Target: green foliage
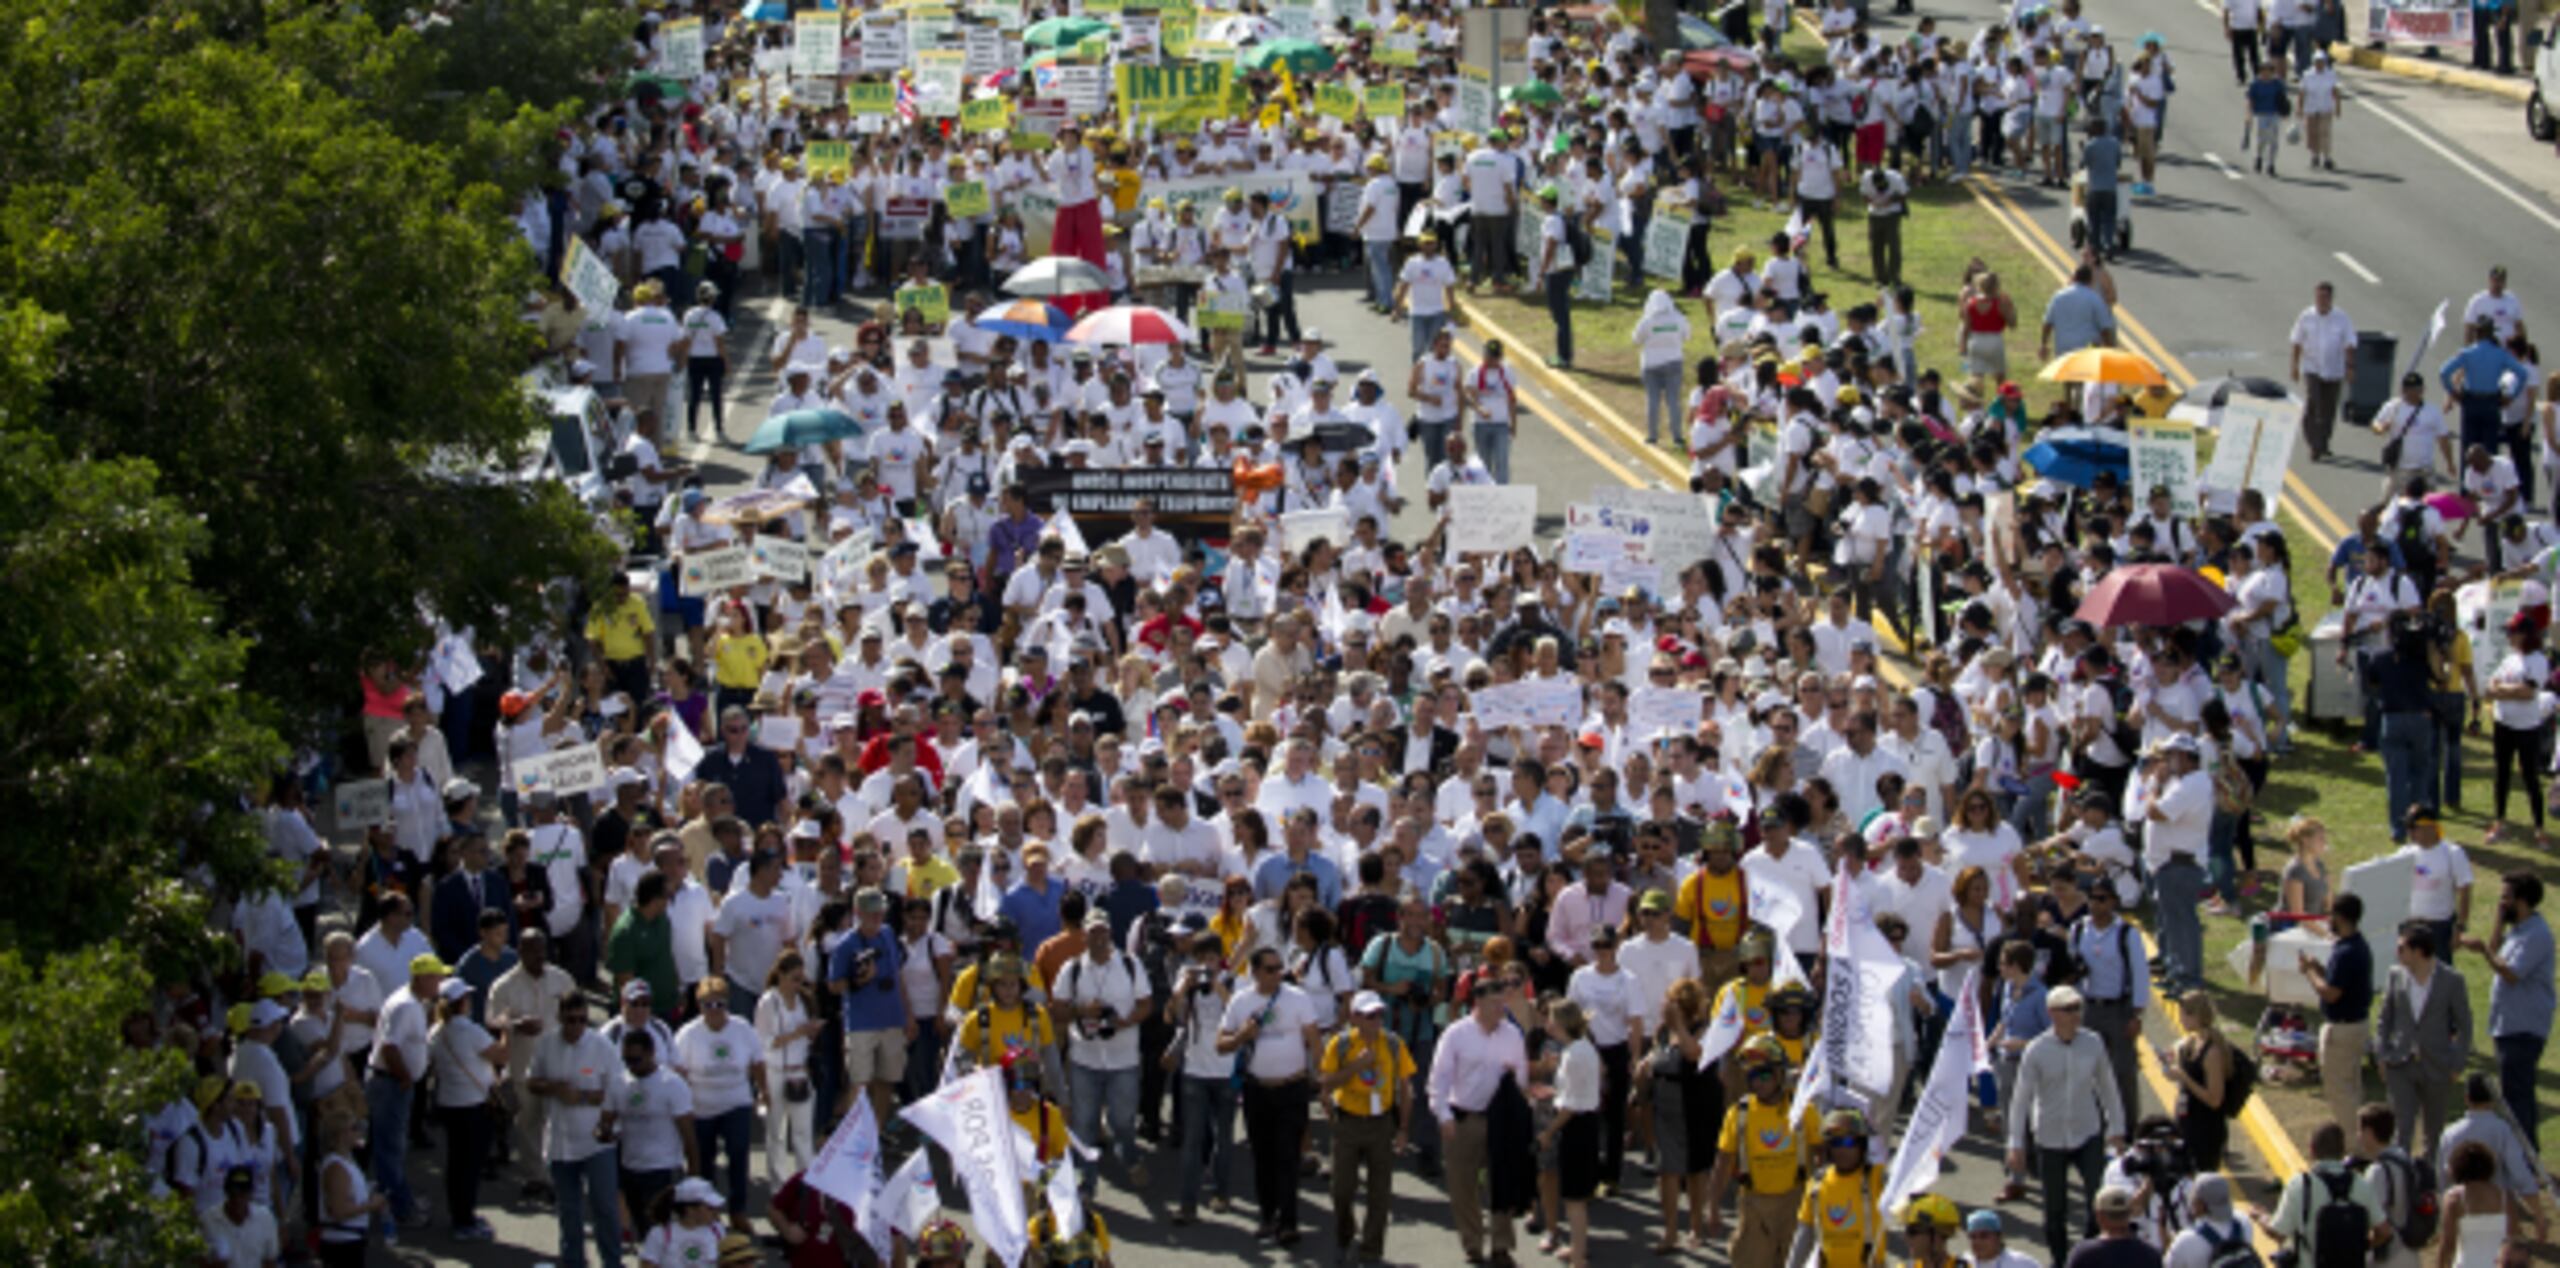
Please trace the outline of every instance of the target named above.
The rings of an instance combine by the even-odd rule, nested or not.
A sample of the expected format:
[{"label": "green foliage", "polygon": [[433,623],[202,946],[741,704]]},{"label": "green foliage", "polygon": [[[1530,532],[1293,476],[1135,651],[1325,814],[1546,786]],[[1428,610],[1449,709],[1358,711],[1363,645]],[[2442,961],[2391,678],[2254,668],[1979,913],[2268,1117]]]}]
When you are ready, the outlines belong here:
[{"label": "green foliage", "polygon": [[141,1153],[145,1119],[186,1091],[190,1072],[183,1056],[168,1048],[133,1050],[121,1039],[122,1018],[148,1004],[150,979],[136,954],[112,944],[52,959],[40,973],[15,953],[0,953],[0,1125],[0,1256],[15,1265],[171,1265],[197,1262],[201,1237],[192,1213],[181,1198],[154,1198]]}]

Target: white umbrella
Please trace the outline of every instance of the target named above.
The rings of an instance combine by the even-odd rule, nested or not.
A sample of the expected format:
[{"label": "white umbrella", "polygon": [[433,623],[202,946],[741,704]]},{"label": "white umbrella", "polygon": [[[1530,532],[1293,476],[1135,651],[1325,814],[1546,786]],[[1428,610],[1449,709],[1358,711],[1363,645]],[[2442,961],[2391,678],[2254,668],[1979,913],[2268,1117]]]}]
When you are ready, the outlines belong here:
[{"label": "white umbrella", "polygon": [[1239,47],[1279,38],[1283,32],[1275,22],[1263,17],[1252,15],[1239,15],[1222,19],[1211,24],[1200,34],[1199,39],[1210,43],[1223,43]]},{"label": "white umbrella", "polygon": [[1048,256],[1034,261],[1013,273],[1004,281],[1002,289],[1018,295],[1058,296],[1110,290],[1109,278],[1101,268],[1079,257],[1065,256]]},{"label": "white umbrella", "polygon": [[1079,321],[1068,333],[1068,342],[1127,346],[1192,342],[1194,336],[1190,329],[1171,315],[1153,307],[1140,305],[1121,305],[1096,312]]}]

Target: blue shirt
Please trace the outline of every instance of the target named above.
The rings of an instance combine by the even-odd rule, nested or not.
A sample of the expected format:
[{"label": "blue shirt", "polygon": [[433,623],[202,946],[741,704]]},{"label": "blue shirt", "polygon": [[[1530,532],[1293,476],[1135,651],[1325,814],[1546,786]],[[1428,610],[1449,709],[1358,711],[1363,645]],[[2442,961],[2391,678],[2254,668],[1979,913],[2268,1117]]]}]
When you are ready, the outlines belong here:
[{"label": "blue shirt", "polygon": [[2479,341],[2469,345],[2446,360],[2439,373],[2440,384],[2448,391],[2456,391],[2455,382],[2458,374],[2464,385],[2460,390],[2466,395],[2504,396],[2507,390],[2501,385],[2505,375],[2514,374],[2521,383],[2530,376],[2522,364],[2493,341]]},{"label": "blue shirt", "polygon": [[1066,890],[1063,883],[1052,877],[1046,889],[1033,889],[1027,881],[1018,883],[1005,893],[999,907],[999,915],[1014,921],[1020,933],[1020,947],[1036,949],[1064,929],[1058,906]]},{"label": "blue shirt", "polygon": [[2043,322],[2052,328],[2054,353],[2058,356],[2097,344],[2105,333],[2115,329],[2116,321],[2102,297],[2093,288],[2075,283],[2057,292],[2049,302]]},{"label": "blue shirt", "polygon": [[[2368,546],[2361,534],[2352,534],[2340,540],[2333,552],[2330,562],[2332,568],[2352,567],[2358,562]],[[2397,543],[2386,534],[2379,537],[2391,560],[2394,574],[2407,570],[2405,560]]]},{"label": "blue shirt", "polygon": [[1295,876],[1304,873],[1314,875],[1318,889],[1318,904],[1329,911],[1338,907],[1341,900],[1341,874],[1330,858],[1311,850],[1303,863],[1292,861],[1286,851],[1276,851],[1266,856],[1256,868],[1252,879],[1256,900],[1276,899]]},{"label": "blue shirt", "polygon": [[[847,983],[842,997],[844,1029],[849,1032],[900,1028],[907,1019],[901,994],[896,988],[903,951],[897,934],[885,926],[867,938],[857,928],[847,932],[831,951],[828,960],[828,981]],[[870,982],[858,987],[851,983],[857,956],[867,947],[878,952]]]},{"label": "blue shirt", "polygon": [[2118,188],[2118,171],[2121,162],[2122,144],[2110,134],[2086,141],[2083,148],[2084,165],[2087,176],[2087,188],[2092,192],[2112,192]]},{"label": "blue shirt", "polygon": [[2325,972],[2326,981],[2340,993],[2337,1001],[2321,1003],[2323,1021],[2352,1024],[2369,1021],[2374,993],[2374,964],[2370,943],[2360,932],[2333,941]]},{"label": "blue shirt", "polygon": [[2554,965],[2554,936],[2545,918],[2537,911],[2510,929],[2498,949],[2498,957],[2519,976],[2511,985],[2503,976],[2493,975],[2490,988],[2489,1027],[2492,1038],[2533,1035],[2547,1037],[2552,1029],[2555,1006]]},{"label": "blue shirt", "polygon": [[2001,984],[1998,1025],[2004,1030],[2004,1039],[2031,1040],[2045,1033],[2051,1027],[2046,1002],[2048,989],[2040,978],[2029,975],[2020,986],[2012,986],[2005,982]]},{"label": "blue shirt", "polygon": [[2284,81],[2278,77],[2253,79],[2247,86],[2246,94],[2252,114],[2260,116],[2275,116],[2283,114],[2287,95]]},{"label": "blue shirt", "polygon": [[2074,927],[2070,941],[2072,953],[2085,971],[2079,990],[2090,1003],[2127,1003],[2139,1011],[2150,1006],[2150,983],[2143,937],[2120,916],[2103,930],[2087,919]]}]

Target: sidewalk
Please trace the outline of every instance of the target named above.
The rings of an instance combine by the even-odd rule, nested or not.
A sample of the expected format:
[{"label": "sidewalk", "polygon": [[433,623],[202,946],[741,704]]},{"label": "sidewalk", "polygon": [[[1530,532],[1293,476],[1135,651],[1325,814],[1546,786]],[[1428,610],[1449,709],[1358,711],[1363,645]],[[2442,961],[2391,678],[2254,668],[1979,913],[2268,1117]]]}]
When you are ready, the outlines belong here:
[{"label": "sidewalk", "polygon": [[2534,85],[2530,73],[2509,77],[2478,70],[2443,57],[2432,57],[2395,53],[2359,45],[2348,49],[2346,60],[2352,66],[2499,97],[2522,105],[2533,96]]}]

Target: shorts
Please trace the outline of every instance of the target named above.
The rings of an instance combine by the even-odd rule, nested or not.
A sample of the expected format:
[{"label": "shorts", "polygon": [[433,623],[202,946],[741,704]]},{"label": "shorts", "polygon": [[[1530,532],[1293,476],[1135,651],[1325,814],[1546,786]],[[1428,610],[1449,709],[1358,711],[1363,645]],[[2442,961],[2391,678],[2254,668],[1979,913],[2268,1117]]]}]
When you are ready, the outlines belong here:
[{"label": "shorts", "polygon": [[848,1082],[852,1085],[872,1083],[896,1083],[904,1077],[907,1044],[901,1029],[877,1029],[873,1030],[850,1030],[845,1033],[844,1044]]},{"label": "shorts", "polygon": [[2061,145],[2064,137],[2064,119],[2060,116],[2046,116],[2039,114],[2034,117],[2034,133],[2037,144],[2042,147],[2052,147]]}]

